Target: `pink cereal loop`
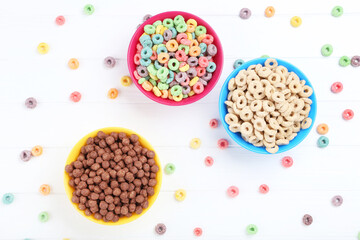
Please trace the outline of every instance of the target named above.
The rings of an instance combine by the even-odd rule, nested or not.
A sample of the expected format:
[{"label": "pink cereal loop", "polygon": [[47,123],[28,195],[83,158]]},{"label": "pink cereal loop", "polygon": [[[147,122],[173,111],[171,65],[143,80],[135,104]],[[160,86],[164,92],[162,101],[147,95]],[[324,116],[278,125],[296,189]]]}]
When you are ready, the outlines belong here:
[{"label": "pink cereal loop", "polygon": [[144,48],[143,47],[139,42],[136,46],[136,48],[139,52],[140,51]]},{"label": "pink cereal loop", "polygon": [[206,68],[209,64],[209,59],[208,61],[207,57],[200,57],[198,61],[199,66],[202,67]]},{"label": "pink cereal loop", "polygon": [[134,74],[135,78],[138,80],[141,78],[136,70],[135,69]]},{"label": "pink cereal loop", "polygon": [[269,192],[269,187],[265,184],[261,184],[263,185],[260,185],[259,189],[260,193],[265,194]]},{"label": "pink cereal loop", "polygon": [[188,63],[185,62],[180,62],[179,68],[183,67]]},{"label": "pink cereal loop", "polygon": [[345,120],[350,120],[354,117],[354,113],[351,109],[348,109],[344,110],[344,111],[342,115]]},{"label": "pink cereal loop", "polygon": [[165,64],[164,62],[164,67],[167,68],[168,68],[168,62],[166,62]]},{"label": "pink cereal loop", "polygon": [[229,197],[233,198],[237,196],[238,196],[239,192],[239,191],[238,187],[234,186],[230,186],[227,190],[227,193]]},{"label": "pink cereal loop", "polygon": [[140,65],[140,63],[141,55],[137,53],[137,54],[134,55],[134,62],[136,65]]},{"label": "pink cereal loop", "polygon": [[182,50],[178,50],[175,54],[175,58],[179,61],[181,62],[182,61],[186,61],[186,55],[184,51]]},{"label": "pink cereal loop", "polygon": [[218,147],[223,150],[224,149],[228,148],[229,144],[227,140],[225,139],[219,139],[217,143]]},{"label": "pink cereal loop", "polygon": [[197,75],[199,77],[203,76],[206,72],[206,69],[202,67],[198,67],[200,66],[196,67]]},{"label": "pink cereal loop", "polygon": [[176,38],[177,42],[179,42],[180,43],[182,39],[188,39],[188,38],[187,34],[183,33],[179,33],[181,34],[178,34]]},{"label": "pink cereal loop", "polygon": [[60,26],[64,24],[65,22],[65,18],[63,16],[60,16],[56,17],[56,21],[55,19],[56,24]]},{"label": "pink cereal loop", "polygon": [[202,234],[202,229],[198,227],[194,229],[194,235],[198,237],[200,237]]},{"label": "pink cereal loop", "polygon": [[212,157],[208,156],[205,158],[205,165],[209,167],[213,165],[214,161],[214,159]]},{"label": "pink cereal loop", "polygon": [[187,39],[181,39],[180,43],[184,45],[187,45],[188,46],[192,43],[191,40]]},{"label": "pink cereal loop", "polygon": [[149,58],[154,61],[157,60],[158,55],[157,54],[154,50],[153,53],[151,57]]},{"label": "pink cereal loop", "polygon": [[331,91],[334,93],[338,93],[342,91],[343,90],[343,86],[341,82],[337,82],[333,83],[331,87]]},{"label": "pink cereal loop", "polygon": [[202,83],[199,81],[195,83],[193,87],[193,91],[197,94],[199,94],[203,92],[204,91],[204,87]]},{"label": "pink cereal loop", "polygon": [[203,41],[202,42],[208,45],[213,43],[214,39],[212,35],[206,34],[205,38],[201,40]]},{"label": "pink cereal loop", "polygon": [[286,168],[288,168],[292,166],[293,164],[293,160],[290,156],[286,156],[282,158],[281,163],[282,161],[282,166]]},{"label": "pink cereal loop", "polygon": [[70,98],[71,101],[75,102],[79,102],[81,98],[81,94],[79,92],[75,91],[76,92],[71,93]]},{"label": "pink cereal loop", "polygon": [[218,120],[216,119],[211,119],[209,123],[210,127],[213,128],[217,128],[218,126]]},{"label": "pink cereal loop", "polygon": [[186,80],[180,83],[181,86],[188,86],[190,82],[189,76],[188,78],[187,76]]}]

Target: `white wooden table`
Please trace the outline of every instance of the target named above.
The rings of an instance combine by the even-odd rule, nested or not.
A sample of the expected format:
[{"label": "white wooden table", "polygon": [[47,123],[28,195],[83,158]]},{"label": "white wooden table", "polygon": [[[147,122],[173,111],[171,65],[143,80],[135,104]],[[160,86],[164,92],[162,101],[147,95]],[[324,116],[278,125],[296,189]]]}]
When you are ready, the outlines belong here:
[{"label": "white wooden table", "polygon": [[[10,192],[15,194],[15,201],[10,205],[0,204],[0,239],[102,239],[197,239],[193,234],[194,227],[201,227],[204,233],[201,239],[298,239],[355,240],[360,229],[360,163],[359,159],[360,107],[360,68],[338,66],[340,56],[360,55],[359,31],[360,5],[359,0],[337,1],[270,1],[266,0],[196,1],[169,2],[165,5],[149,1],[58,1],[40,0],[28,1],[4,1],[0,5],[0,127],[2,136],[0,142],[1,157],[0,162],[0,195]],[[223,82],[231,71],[235,59],[251,60],[264,54],[287,60],[301,69],[313,84],[318,98],[318,113],[315,126],[323,122],[329,125],[329,146],[323,150],[316,146],[318,135],[314,129],[304,142],[294,149],[284,154],[267,156],[252,153],[238,146],[232,140],[228,149],[220,150],[215,146],[218,138],[228,138],[222,126],[214,130],[208,127],[210,118],[218,118],[218,95]],[[109,126],[120,126],[135,130],[152,143],[160,157],[163,166],[170,161],[176,165],[176,172],[170,176],[164,176],[161,192],[153,207],[141,218],[129,224],[111,227],[98,225],[84,218],[73,209],[64,193],[63,178],[64,163],[71,148],[81,137],[93,130]],[[145,14],[155,14],[170,10],[181,10],[196,14],[208,22],[218,33],[224,50],[225,62],[222,76],[214,90],[205,98],[194,104],[182,107],[171,107],[160,105],[148,99],[133,85],[127,88],[120,85],[120,77],[127,74],[126,56],[128,45],[133,33]],[[44,147],[44,154],[27,162],[19,161],[19,152],[39,144]],[[103,58],[114,55],[118,60],[116,67],[110,70],[103,66]],[[320,48],[325,43],[333,44],[334,52],[330,57],[321,57]],[[183,187],[188,193],[186,200],[180,203],[174,200],[174,191]],[[287,170],[281,166],[280,159],[288,154],[294,158],[294,166]],[[231,184],[240,188],[240,195],[234,199],[227,198],[226,190]],[[165,236],[155,236],[154,227],[159,222],[165,223],[168,229]],[[342,93],[334,95],[329,88],[334,81],[340,81],[345,85]],[[343,5],[345,13],[340,18],[331,17],[330,12],[335,5]],[[27,97],[35,97],[39,103],[33,111],[24,107],[24,102]],[[350,121],[344,121],[340,115],[345,108],[353,109],[356,116]],[[189,141],[197,136],[204,142],[199,150],[189,149]],[[67,68],[67,61],[73,57],[80,59],[80,68],[74,71]],[[49,43],[50,51],[45,55],[37,54],[36,47],[41,42]],[[239,19],[238,14],[242,7],[251,8],[252,16],[247,20]],[[245,229],[249,223],[257,224],[259,231],[255,236],[247,236]],[[41,196],[38,191],[39,186],[45,183],[52,187],[50,196]],[[299,15],[304,21],[299,28],[290,27],[290,17]],[[79,103],[70,103],[69,96],[72,91],[80,91],[83,97]],[[107,99],[107,90],[113,87],[120,89],[119,97],[114,100]],[[343,195],[344,204],[337,208],[331,205],[333,195]],[[41,211],[48,211],[51,220],[41,224],[36,218]],[[96,7],[92,16],[83,15],[83,7],[89,2]],[[302,215],[310,213],[315,220],[310,227],[302,224]],[[271,4],[276,10],[275,16],[269,19],[264,16],[264,9]],[[258,186],[264,183],[269,184],[270,192],[265,195],[258,193]],[[57,15],[65,15],[65,26],[57,26],[54,21]],[[204,166],[204,159],[208,154],[216,160],[212,167]]]}]

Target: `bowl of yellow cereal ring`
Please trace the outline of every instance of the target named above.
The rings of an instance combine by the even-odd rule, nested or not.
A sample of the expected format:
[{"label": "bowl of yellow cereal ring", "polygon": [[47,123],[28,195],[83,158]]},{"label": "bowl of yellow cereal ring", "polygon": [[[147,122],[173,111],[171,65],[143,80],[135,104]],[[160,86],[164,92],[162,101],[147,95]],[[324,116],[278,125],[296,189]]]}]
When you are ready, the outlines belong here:
[{"label": "bowl of yellow cereal ring", "polygon": [[128,68],[135,84],[142,93],[152,100],[165,105],[176,106],[190,104],[199,100],[207,95],[215,86],[220,77],[223,65],[223,50],[218,36],[208,23],[197,16],[186,12],[172,11],[158,14],[148,19],[137,29],[130,42],[127,57]]},{"label": "bowl of yellow cereal ring", "polygon": [[293,148],[303,141],[310,131],[313,126],[316,117],[317,107],[315,92],[310,82],[307,78],[297,67],[283,60],[271,58],[260,58],[246,62],[232,72],[225,81],[220,92],[219,103],[220,118],[225,129],[231,138],[239,145],[253,152],[264,154],[282,153]]},{"label": "bowl of yellow cereal ring", "polygon": [[86,135],[74,146],[69,155],[66,162],[64,174],[64,181],[65,191],[71,203],[78,212],[85,217],[93,222],[105,225],[119,225],[131,222],[142,216],[154,203],[160,191],[162,180],[162,175],[160,162],[158,156],[150,144],[143,137],[128,129],[117,127],[109,127],[94,131]]}]

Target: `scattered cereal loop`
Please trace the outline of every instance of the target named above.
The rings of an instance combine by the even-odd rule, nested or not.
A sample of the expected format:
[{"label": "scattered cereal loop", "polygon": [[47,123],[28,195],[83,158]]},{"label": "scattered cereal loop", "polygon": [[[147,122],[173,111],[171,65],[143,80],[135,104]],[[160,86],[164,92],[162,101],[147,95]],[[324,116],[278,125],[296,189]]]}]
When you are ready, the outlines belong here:
[{"label": "scattered cereal loop", "polygon": [[93,5],[89,4],[88,4],[84,6],[84,10],[83,8],[85,14],[87,15],[91,15],[93,14],[95,10]]},{"label": "scattered cereal loop", "polygon": [[327,147],[329,143],[329,139],[325,136],[322,136],[318,139],[317,144],[319,148],[323,148]]},{"label": "scattered cereal loop", "polygon": [[69,68],[74,70],[78,68],[79,66],[79,61],[75,58],[71,58],[68,62],[68,64]]},{"label": "scattered cereal loop", "polygon": [[48,53],[49,49],[49,48],[48,44],[44,43],[40,43],[37,48],[37,50],[40,54],[44,54]]},{"label": "scattered cereal loop", "polygon": [[7,205],[12,203],[14,200],[14,195],[11,193],[5,193],[2,198],[2,202]]},{"label": "scattered cereal loop", "polygon": [[144,22],[151,18],[153,16],[149,14],[146,14],[143,18],[143,22]]},{"label": "scattered cereal loop", "polygon": [[72,93],[71,92],[70,99],[71,101],[75,102],[79,102],[81,99],[81,93],[80,93],[76,91]]},{"label": "scattered cereal loop", "polygon": [[23,150],[20,154],[20,159],[25,162],[29,161],[31,159],[32,155],[31,151],[27,150]]},{"label": "scattered cereal loop", "polygon": [[317,128],[317,132],[321,135],[324,135],[328,133],[329,129],[328,125],[324,123],[320,124],[319,124]]},{"label": "scattered cereal loop", "polygon": [[209,126],[212,128],[217,128],[218,126],[218,120],[216,119],[211,119],[209,123]]},{"label": "scattered cereal loop", "polygon": [[165,173],[169,175],[174,173],[176,168],[174,164],[173,163],[169,163],[167,164],[166,164],[164,169]]},{"label": "scattered cereal loop", "polygon": [[351,61],[351,60],[350,58],[346,56],[342,56],[339,61],[339,65],[343,67],[345,67],[349,65],[350,65]]},{"label": "scattered cereal loop", "polygon": [[113,68],[115,66],[116,62],[115,58],[110,56],[109,56],[105,58],[104,61],[104,65],[109,68]]},{"label": "scattered cereal loop", "polygon": [[331,87],[331,91],[334,93],[340,93],[343,89],[343,84],[340,82],[336,82],[334,83],[333,83]]},{"label": "scattered cereal loop", "polygon": [[311,225],[313,221],[313,217],[311,215],[307,214],[306,213],[303,217],[303,223],[308,226],[309,225]]},{"label": "scattered cereal loop", "polygon": [[114,99],[117,98],[118,94],[118,90],[115,88],[111,88],[108,92],[108,96],[110,99]]},{"label": "scattered cereal loop", "polygon": [[293,164],[293,160],[290,156],[286,156],[282,158],[282,166],[286,168],[288,168],[292,166]]},{"label": "scattered cereal loop", "polygon": [[43,148],[41,146],[37,145],[38,146],[34,146],[31,151],[33,157],[34,156],[38,156],[42,155],[43,151]]},{"label": "scattered cereal loop", "polygon": [[269,188],[268,185],[264,184],[262,184],[261,186],[260,184],[259,191],[260,193],[265,194],[269,192]]},{"label": "scattered cereal loop", "polygon": [[336,6],[332,9],[331,14],[331,15],[335,17],[339,17],[343,15],[343,8],[340,6]]},{"label": "scattered cereal loop", "polygon": [[270,58],[270,56],[268,55],[264,55],[260,56],[260,58]]},{"label": "scattered cereal loop", "polygon": [[45,196],[50,194],[50,186],[46,184],[44,184],[40,186],[39,191],[41,194]]},{"label": "scattered cereal loop", "polygon": [[158,235],[162,235],[166,233],[166,228],[165,224],[161,223],[157,224],[155,227],[155,231]]},{"label": "scattered cereal loop", "polygon": [[193,232],[195,236],[200,237],[201,236],[203,232],[201,228],[197,227],[198,228],[195,228]]},{"label": "scattered cereal loop", "polygon": [[214,161],[214,159],[212,157],[208,156],[205,158],[205,165],[209,167],[213,165]]},{"label": "scattered cereal loop", "polygon": [[239,191],[238,187],[234,186],[230,186],[227,190],[227,195],[232,198],[233,198],[237,196],[238,196],[239,192]]},{"label": "scattered cereal loop", "polygon": [[265,11],[265,16],[269,18],[274,16],[275,12],[275,8],[271,6],[270,6],[266,8]]},{"label": "scattered cereal loop", "polygon": [[186,197],[186,191],[184,189],[180,189],[176,191],[175,194],[175,199],[178,201],[184,201]]},{"label": "scattered cereal loop", "polygon": [[328,44],[326,44],[322,46],[321,50],[321,54],[324,56],[326,56],[326,57],[331,55],[333,51],[333,49],[332,45]]},{"label": "scattered cereal loop", "polygon": [[293,27],[298,27],[302,24],[302,20],[299,16],[295,16],[291,18],[290,22]]},{"label": "scattered cereal loop", "polygon": [[247,19],[251,17],[251,10],[247,8],[242,8],[240,11],[239,15],[241,19]]},{"label": "scattered cereal loop", "polygon": [[354,67],[359,67],[360,65],[360,56],[356,56],[358,55],[354,56],[351,58],[351,65]]},{"label": "scattered cereal loop", "polygon": [[245,61],[241,59],[237,59],[237,61],[236,59],[233,65],[234,70],[235,69],[239,67],[244,64]]},{"label": "scattered cereal loop", "polygon": [[43,211],[44,212],[41,212],[38,216],[39,221],[43,223],[48,221],[49,219],[49,214],[47,212]]},{"label": "scattered cereal loop", "polygon": [[193,149],[198,149],[201,145],[201,140],[198,138],[193,138],[190,142],[190,147]]},{"label": "scattered cereal loop", "polygon": [[65,21],[65,20],[64,16],[58,16],[57,18],[56,16],[55,23],[60,26],[64,25]]},{"label": "scattered cereal loop", "polygon": [[337,207],[342,205],[343,201],[343,198],[339,195],[337,195],[333,197],[331,201],[333,205]]},{"label": "scattered cereal loop", "polygon": [[25,102],[25,106],[28,108],[32,109],[36,107],[37,105],[37,100],[35,98],[31,97],[29,98],[27,98]]},{"label": "scattered cereal loop", "polygon": [[223,150],[224,149],[228,148],[229,144],[228,140],[224,139],[219,139],[217,143],[218,147]]},{"label": "scattered cereal loop", "polygon": [[121,81],[122,86],[127,87],[131,85],[132,84],[132,80],[130,76],[123,76],[120,81]]},{"label": "scattered cereal loop", "polygon": [[347,120],[351,120],[354,116],[354,112],[350,109],[345,109],[347,110],[344,110],[342,115],[343,117],[343,119]]},{"label": "scattered cereal loop", "polygon": [[256,225],[252,224],[251,224],[246,227],[246,231],[249,235],[253,235],[257,233],[258,231],[258,229]]}]

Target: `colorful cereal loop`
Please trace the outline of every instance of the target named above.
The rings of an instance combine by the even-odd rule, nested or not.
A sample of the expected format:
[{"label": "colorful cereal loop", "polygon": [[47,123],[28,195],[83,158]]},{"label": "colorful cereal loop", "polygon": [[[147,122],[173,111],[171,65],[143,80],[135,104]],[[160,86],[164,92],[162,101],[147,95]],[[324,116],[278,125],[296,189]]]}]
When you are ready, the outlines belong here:
[{"label": "colorful cereal loop", "polygon": [[107,94],[110,99],[115,99],[118,95],[118,90],[115,88],[111,88],[110,90],[109,88],[108,94]]},{"label": "colorful cereal loop", "polygon": [[207,156],[204,161],[206,166],[208,166],[209,167],[213,165],[214,161],[214,159],[212,157],[208,156]]},{"label": "colorful cereal loop", "polygon": [[50,194],[50,186],[46,184],[44,184],[40,186],[39,191],[41,194],[45,196]]},{"label": "colorful cereal loop", "polygon": [[341,17],[339,16],[343,15],[343,8],[340,6],[336,6],[332,9],[331,14],[332,16],[337,17]]},{"label": "colorful cereal loop", "polygon": [[319,124],[317,128],[317,130],[318,134],[323,135],[327,134],[329,130],[329,128],[327,124],[323,123],[321,124]]},{"label": "colorful cereal loop", "polygon": [[196,228],[195,228],[193,232],[195,236],[200,237],[202,234],[202,229],[198,227]]},{"label": "colorful cereal loop", "polygon": [[269,18],[274,16],[275,12],[275,11],[274,7],[270,6],[266,8],[265,11],[265,16]]},{"label": "colorful cereal loop", "polygon": [[64,16],[59,16],[57,17],[56,17],[55,21],[57,25],[61,26],[64,25],[65,21],[65,20]]},{"label": "colorful cereal loop", "polygon": [[49,49],[49,48],[48,44],[42,42],[42,43],[39,44],[37,48],[37,50],[40,54],[44,54],[48,53]]},{"label": "colorful cereal loop", "polygon": [[88,4],[84,6],[84,13],[87,15],[92,15],[94,13],[94,9],[95,10],[93,5],[89,4]]},{"label": "colorful cereal loop", "polygon": [[239,192],[239,191],[238,187],[234,186],[230,186],[227,190],[227,195],[232,198],[233,198],[237,196],[238,196]]},{"label": "colorful cereal loop", "polygon": [[212,128],[217,128],[218,126],[218,120],[216,119],[211,119],[209,123],[209,126]]},{"label": "colorful cereal loop", "polygon": [[43,148],[41,146],[37,145],[38,146],[34,146],[31,151],[33,157],[34,156],[38,156],[42,155],[43,151]]},{"label": "colorful cereal loop", "polygon": [[184,189],[180,189],[176,191],[175,194],[175,199],[178,201],[184,201],[186,197],[186,191]]},{"label": "colorful cereal loop", "polygon": [[262,184],[261,186],[260,184],[259,191],[260,193],[265,194],[269,192],[269,188],[268,185],[264,184]]},{"label": "colorful cereal loop", "polygon": [[201,140],[198,138],[193,138],[190,142],[190,147],[193,149],[198,149],[201,145]]},{"label": "colorful cereal loop", "polygon": [[345,120],[350,120],[354,117],[354,113],[351,109],[348,109],[344,110],[342,115]]},{"label": "colorful cereal loop", "polygon": [[258,231],[258,229],[256,225],[252,224],[251,224],[247,226],[246,230],[249,235],[253,235],[257,233]]},{"label": "colorful cereal loop", "polygon": [[75,102],[79,102],[81,99],[81,93],[80,93],[76,91],[72,93],[71,92],[70,99],[71,101]]},{"label": "colorful cereal loop", "polygon": [[129,86],[132,84],[132,78],[131,80],[130,76],[123,76],[120,81],[122,86],[128,87]]},{"label": "colorful cereal loop", "polygon": [[298,27],[302,24],[302,20],[299,16],[295,16],[291,18],[290,22],[293,27]]},{"label": "colorful cereal loop", "polygon": [[79,66],[79,61],[75,58],[71,58],[68,62],[68,64],[69,68],[74,70],[78,68]]},{"label": "colorful cereal loop", "polygon": [[340,82],[336,82],[334,83],[333,83],[331,87],[331,91],[334,93],[340,93],[343,89],[343,84]]}]

